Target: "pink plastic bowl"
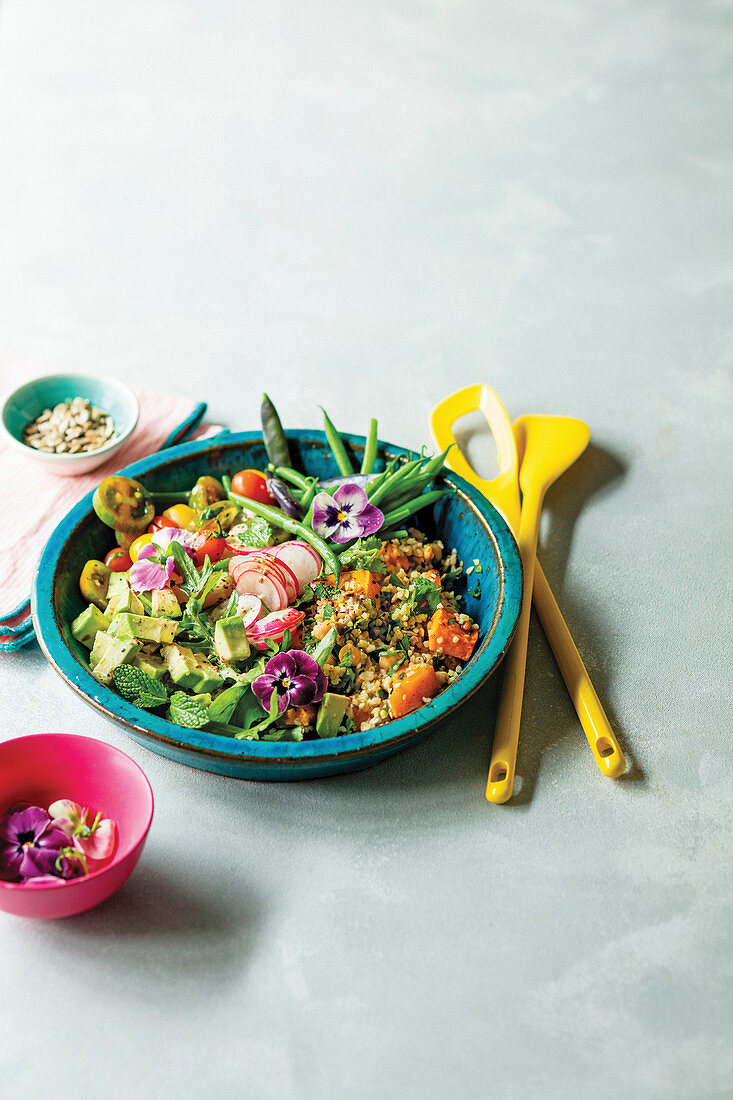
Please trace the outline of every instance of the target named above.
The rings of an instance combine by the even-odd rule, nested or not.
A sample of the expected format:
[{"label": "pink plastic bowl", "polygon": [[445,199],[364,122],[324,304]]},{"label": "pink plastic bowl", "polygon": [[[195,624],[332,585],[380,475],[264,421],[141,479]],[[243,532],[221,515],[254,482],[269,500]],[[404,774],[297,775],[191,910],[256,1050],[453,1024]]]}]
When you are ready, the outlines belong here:
[{"label": "pink plastic bowl", "polygon": [[15,915],[45,919],[61,918],[84,912],[109,898],[130,876],[141,854],[152,821],[154,802],[150,784],[139,766],[123,752],[103,742],[80,735],[51,733],[26,736],[0,743],[0,815],[16,802],[23,801],[46,808],[56,799],[65,798],[100,811],[117,823],[118,839],[115,855],[107,865],[80,878],[35,886],[0,881],[0,909]]}]

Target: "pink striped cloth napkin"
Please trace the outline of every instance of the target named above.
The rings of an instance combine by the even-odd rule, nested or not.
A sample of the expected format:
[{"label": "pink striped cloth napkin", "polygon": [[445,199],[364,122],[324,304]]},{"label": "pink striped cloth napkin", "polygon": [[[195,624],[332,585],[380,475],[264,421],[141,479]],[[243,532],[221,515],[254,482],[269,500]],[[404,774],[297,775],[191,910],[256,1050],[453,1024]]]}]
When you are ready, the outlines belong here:
[{"label": "pink striped cloth napkin", "polygon": [[[65,514],[106,476],[185,437],[186,441],[214,436],[224,430],[221,426],[199,423],[206,408],[205,404],[194,405],[188,398],[148,391],[136,391],[140,406],[139,422],[129,442],[106,463],[89,473],[73,477],[58,477],[49,473],[46,468],[0,441],[0,484],[4,487],[0,495],[0,649],[14,649],[33,640],[27,601],[37,560],[49,536]],[[3,627],[11,627],[10,632],[3,634]]]}]

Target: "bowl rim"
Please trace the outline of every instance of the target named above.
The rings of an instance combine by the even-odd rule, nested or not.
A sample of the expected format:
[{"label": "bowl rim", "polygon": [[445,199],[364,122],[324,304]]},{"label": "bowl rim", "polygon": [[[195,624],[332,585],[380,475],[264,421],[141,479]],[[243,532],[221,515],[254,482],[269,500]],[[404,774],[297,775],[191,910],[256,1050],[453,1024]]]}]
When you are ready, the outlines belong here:
[{"label": "bowl rim", "polygon": [[[77,462],[111,454],[128,440],[138,425],[140,413],[140,403],[134,391],[124,383],[115,378],[108,379],[103,376],[79,372],[59,372],[31,379],[0,397],[0,423],[6,439],[19,451],[42,462],[72,465]],[[19,440],[5,424],[7,410],[23,392],[42,383],[48,383],[66,378],[71,379],[81,379],[119,389],[131,403],[133,410],[132,421],[125,431],[115,436],[102,447],[74,454],[60,454],[38,451]]]},{"label": "bowl rim", "polygon": [[[144,781],[150,800],[149,812],[145,826],[138,838],[123,849],[118,846],[111,860],[103,866],[73,879],[59,879],[58,883],[46,883],[33,887],[33,893],[40,893],[45,890],[57,890],[62,886],[68,888],[79,888],[111,871],[131,855],[146,838],[151,828],[155,807],[153,790],[146,774],[137,762],[122,750],[101,739],[81,734],[60,732],[46,732],[23,735],[0,742],[0,758],[2,754],[4,745],[16,744],[36,738],[48,738],[66,740],[76,739],[104,746],[113,753],[122,756],[132,764]],[[13,883],[0,879],[0,889],[27,891],[28,887],[26,883]]]},{"label": "bowl rim", "polygon": [[[140,710],[97,681],[65,642],[54,608],[54,584],[59,554],[91,510],[93,490],[74,506],[52,533],[39,559],[33,581],[31,599],[33,624],[43,653],[59,674],[80,697],[145,745],[149,740],[180,754],[194,753],[198,760],[243,767],[281,763],[305,768],[363,757],[365,753],[408,744],[433,725],[451,715],[486,682],[501,661],[516,630],[524,587],[523,569],[516,539],[499,511],[469,483],[451,471],[444,471],[443,477],[455,487],[460,498],[473,510],[492,543],[501,568],[502,596],[491,630],[454,683],[417,711],[375,728],[328,739],[297,742],[234,741],[206,731],[185,729],[185,741],[171,735],[172,724],[148,711],[146,725],[139,724]],[[186,458],[247,443],[262,442],[261,431],[233,433],[171,447],[125,467],[119,473],[136,478]],[[325,440],[325,433],[314,428],[286,431],[287,438],[304,443]],[[381,454],[413,453],[408,449],[380,440],[377,447]],[[364,447],[365,437],[342,432],[342,439],[353,447]],[[513,604],[507,599],[509,589],[517,590]],[[423,717],[417,724],[413,716],[418,713]],[[487,664],[489,646],[492,660]]]}]

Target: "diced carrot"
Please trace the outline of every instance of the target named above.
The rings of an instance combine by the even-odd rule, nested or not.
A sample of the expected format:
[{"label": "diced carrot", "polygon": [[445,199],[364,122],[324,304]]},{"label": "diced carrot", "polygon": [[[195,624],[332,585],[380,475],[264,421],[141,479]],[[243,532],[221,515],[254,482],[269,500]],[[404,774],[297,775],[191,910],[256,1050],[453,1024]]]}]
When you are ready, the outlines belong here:
[{"label": "diced carrot", "polygon": [[436,611],[428,623],[428,647],[430,651],[443,653],[466,661],[471,655],[478,636],[478,631],[470,633],[461,627],[455,619],[455,614],[440,606]]},{"label": "diced carrot", "polygon": [[424,576],[435,584],[437,588],[442,588],[440,575],[438,571],[434,569],[429,570],[425,571]]},{"label": "diced carrot", "polygon": [[410,669],[403,677],[398,679],[389,695],[389,709],[393,718],[398,718],[420,707],[425,699],[434,695],[440,690],[441,685],[434,670],[431,665],[422,665]]},{"label": "diced carrot", "polygon": [[339,584],[340,589],[348,583],[354,592],[364,595],[369,598],[376,599],[379,595],[381,585],[382,575],[370,572],[366,570],[356,570],[354,571],[342,573]]}]

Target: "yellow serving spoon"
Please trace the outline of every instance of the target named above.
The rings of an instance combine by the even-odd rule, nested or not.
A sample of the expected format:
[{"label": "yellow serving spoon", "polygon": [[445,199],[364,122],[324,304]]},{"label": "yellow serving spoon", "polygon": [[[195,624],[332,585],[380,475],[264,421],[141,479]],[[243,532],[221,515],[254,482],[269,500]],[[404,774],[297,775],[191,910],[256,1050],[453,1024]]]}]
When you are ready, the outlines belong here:
[{"label": "yellow serving spoon", "polygon": [[[490,481],[475,472],[455,444],[448,457],[447,464],[482,492],[504,516],[514,533],[518,533],[521,512],[519,488],[519,460],[511,422],[499,397],[489,386],[479,384],[467,387],[449,396],[437,406],[432,415],[432,428],[439,448],[443,450],[456,442],[453,431],[456,420],[472,411],[482,410],[494,437],[500,469],[499,475]],[[626,762],[539,562],[536,558],[532,594],[534,605],[557,661],[595,759],[602,774],[613,779],[624,773]]]}]

